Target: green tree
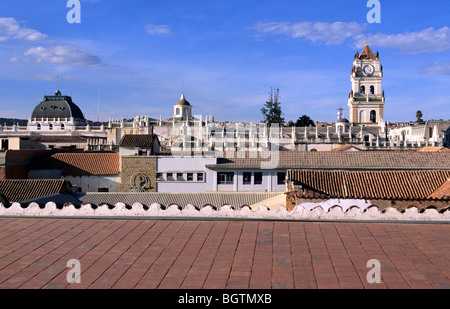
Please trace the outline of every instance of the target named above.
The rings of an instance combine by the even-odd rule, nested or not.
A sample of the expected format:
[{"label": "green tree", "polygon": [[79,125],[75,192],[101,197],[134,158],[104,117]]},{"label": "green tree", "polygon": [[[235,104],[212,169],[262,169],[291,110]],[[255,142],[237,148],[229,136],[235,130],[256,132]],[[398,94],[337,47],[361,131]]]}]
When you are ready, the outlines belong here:
[{"label": "green tree", "polygon": [[418,110],[416,113],[417,122],[423,122],[423,118],[422,120],[423,115],[421,111],[422,110]]},{"label": "green tree", "polygon": [[263,122],[267,124],[267,126],[271,126],[271,124],[276,123],[280,124],[284,123],[284,119],[282,116],[281,103],[279,100],[279,88],[275,89],[275,90],[271,87],[268,100],[265,104],[263,108],[261,108],[261,111],[264,117]]},{"label": "green tree", "polygon": [[313,120],[308,116],[306,115],[301,115],[303,116],[299,117],[295,123],[295,126],[298,127],[306,127],[312,125],[310,126],[315,126],[315,124]]}]

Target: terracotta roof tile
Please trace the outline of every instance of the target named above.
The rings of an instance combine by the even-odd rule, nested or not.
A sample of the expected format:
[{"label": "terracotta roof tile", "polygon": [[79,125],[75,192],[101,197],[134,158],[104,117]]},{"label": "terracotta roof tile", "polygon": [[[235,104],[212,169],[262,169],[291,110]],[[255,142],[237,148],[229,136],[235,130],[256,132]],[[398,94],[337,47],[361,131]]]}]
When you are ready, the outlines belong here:
[{"label": "terracotta roof tile", "polygon": [[[288,177],[289,179],[310,189],[327,194],[332,198],[378,199],[409,199],[413,200],[417,199],[442,198],[442,194],[431,195],[445,183],[450,176],[450,170],[418,171],[346,171],[306,170],[288,170]],[[449,190],[445,186],[442,190]]]},{"label": "terracotta roof tile", "polygon": [[361,150],[356,147],[350,144],[347,144],[332,150],[333,151],[335,152],[340,151],[347,151],[353,149],[356,151],[360,151]]},{"label": "terracotta roof tile", "polygon": [[373,53],[368,44],[366,44],[363,49],[363,50],[359,56],[359,59],[364,59],[375,60],[376,58],[375,54]]},{"label": "terracotta roof tile", "polygon": [[229,169],[246,169],[253,168],[260,169],[262,164],[271,162],[277,165],[276,168],[281,169],[332,169],[355,170],[436,170],[443,169],[448,170],[450,166],[450,152],[437,152],[389,151],[321,151],[315,152],[299,151],[262,152],[254,152],[224,153],[223,158],[217,158],[217,164],[208,165],[206,167],[214,170]]},{"label": "terracotta roof tile", "polygon": [[78,153],[58,153],[54,154],[33,167],[35,169],[58,169],[62,170],[62,175],[78,176],[89,175],[115,175],[119,174],[119,154],[111,152],[82,152]]},{"label": "terracotta roof tile", "polygon": [[156,137],[156,135],[142,134],[127,134],[122,137],[122,138],[119,144],[120,147],[148,147],[146,148],[152,147]]},{"label": "terracotta roof tile", "polygon": [[12,202],[20,202],[29,200],[41,197],[59,193],[70,193],[70,184],[68,181],[61,179],[54,180],[52,179],[49,180],[45,179],[23,179],[21,180],[0,180],[0,193],[7,201]]},{"label": "terracotta roof tile", "polygon": [[427,146],[428,147],[423,147],[417,150],[417,152],[446,152],[448,148],[443,147]]},{"label": "terracotta roof tile", "polygon": [[433,192],[428,198],[433,199],[450,199],[450,179],[446,179],[448,180],[440,187]]}]

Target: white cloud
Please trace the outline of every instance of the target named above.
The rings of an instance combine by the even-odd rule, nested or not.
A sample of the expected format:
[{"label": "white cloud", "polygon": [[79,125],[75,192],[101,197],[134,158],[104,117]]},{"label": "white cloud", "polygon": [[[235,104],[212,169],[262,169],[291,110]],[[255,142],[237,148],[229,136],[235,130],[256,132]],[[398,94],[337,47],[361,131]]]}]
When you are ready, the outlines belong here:
[{"label": "white cloud", "polygon": [[363,33],[366,25],[353,22],[348,23],[344,22],[336,22],[332,23],[320,22],[300,22],[296,23],[282,22],[269,22],[267,23],[259,23],[254,27],[260,34],[285,35],[294,38],[302,38],[314,42],[318,41],[320,42],[324,42],[328,45],[338,45],[343,43],[346,39],[354,37]]},{"label": "white cloud", "polygon": [[31,41],[35,42],[38,41],[42,41],[46,39],[47,35],[43,34],[36,30],[21,25],[18,21],[13,18],[0,18],[0,41],[6,41],[12,39]]},{"label": "white cloud", "polygon": [[446,62],[442,63],[438,61],[430,65],[428,65],[423,68],[422,72],[426,74],[445,75],[450,75],[450,62]]},{"label": "white cloud", "polygon": [[[386,34],[380,33],[368,36],[370,44],[379,47],[395,48],[405,53],[410,54],[433,53],[437,52],[450,51],[450,27],[443,27],[436,30],[431,27],[420,31],[400,33],[401,34]],[[364,35],[359,35],[355,41],[355,46],[359,47],[364,45],[365,41]]]},{"label": "white cloud", "polygon": [[[320,22],[300,22],[296,23],[284,22],[268,22],[266,23],[257,23],[254,28],[259,34],[270,35],[284,35],[295,39],[299,38],[315,42],[321,42],[330,45],[338,45],[350,40],[355,48],[362,48],[366,42],[366,24],[360,24],[353,22],[336,22],[332,23]],[[450,28],[446,26],[436,30],[432,27],[418,31],[393,34],[378,33],[368,35],[369,44],[381,48],[381,47],[397,49],[406,54],[416,54],[441,52],[450,50]]]},{"label": "white cloud", "polygon": [[46,74],[36,73],[38,74],[30,73],[23,73],[19,72],[14,75],[18,76],[33,80],[52,81],[70,81],[75,80],[79,81],[81,79],[70,76],[65,76]]},{"label": "white cloud", "polygon": [[167,25],[154,25],[148,24],[150,25],[146,25],[146,32],[152,35],[166,35],[171,33],[170,27]]},{"label": "white cloud", "polygon": [[77,65],[90,66],[102,64],[101,60],[98,56],[90,54],[76,47],[72,46],[58,46],[44,47],[41,46],[28,49],[24,54],[26,56],[30,56],[34,57],[37,63],[60,63],[73,65]]}]

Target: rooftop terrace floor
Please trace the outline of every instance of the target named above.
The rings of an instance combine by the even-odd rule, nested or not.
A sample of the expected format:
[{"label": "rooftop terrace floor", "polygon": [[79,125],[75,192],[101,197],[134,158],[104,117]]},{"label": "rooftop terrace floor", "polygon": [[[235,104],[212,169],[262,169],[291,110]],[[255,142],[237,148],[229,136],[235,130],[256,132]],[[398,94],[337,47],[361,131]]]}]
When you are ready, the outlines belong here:
[{"label": "rooftop terrace floor", "polygon": [[[210,221],[186,220],[162,220],[26,218],[0,218],[0,288],[61,289],[81,288],[104,289],[116,288],[129,289],[210,289],[349,288],[377,288],[388,289],[431,288],[450,289],[450,224],[375,223],[226,220]],[[366,264],[372,259],[380,261],[381,283],[368,283],[367,273],[373,269]],[[75,269],[67,266],[68,260],[79,259],[81,272],[80,283],[68,283],[67,274]]]}]

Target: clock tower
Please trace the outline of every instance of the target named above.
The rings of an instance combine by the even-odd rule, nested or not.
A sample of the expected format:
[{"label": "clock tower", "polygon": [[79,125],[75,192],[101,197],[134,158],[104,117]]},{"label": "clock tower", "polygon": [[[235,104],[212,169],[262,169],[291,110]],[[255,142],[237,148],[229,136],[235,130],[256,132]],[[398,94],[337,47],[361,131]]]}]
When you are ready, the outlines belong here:
[{"label": "clock tower", "polygon": [[350,123],[354,125],[376,125],[383,120],[383,109],[385,102],[384,92],[382,88],[383,68],[380,64],[379,53],[374,54],[367,43],[360,55],[357,51],[354,57],[353,67],[351,71],[351,77],[352,89],[349,94],[348,102]]}]

